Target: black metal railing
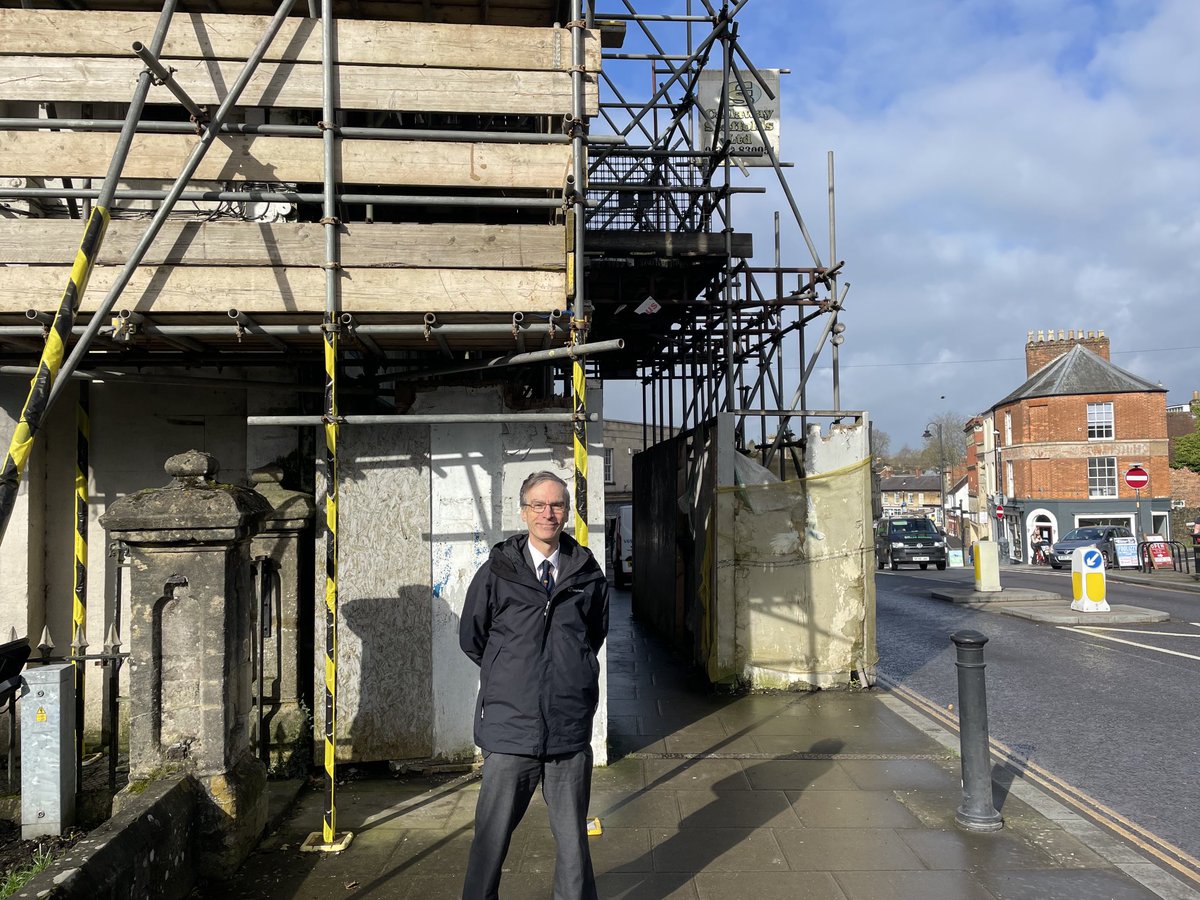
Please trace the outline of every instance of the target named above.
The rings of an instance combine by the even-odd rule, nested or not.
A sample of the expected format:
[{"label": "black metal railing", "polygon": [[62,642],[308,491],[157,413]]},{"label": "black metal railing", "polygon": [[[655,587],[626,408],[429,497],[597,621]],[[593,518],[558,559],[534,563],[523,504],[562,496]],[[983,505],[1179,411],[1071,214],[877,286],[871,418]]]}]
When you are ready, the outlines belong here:
[{"label": "black metal railing", "polygon": [[[1140,542],[1138,546],[1139,566],[1142,572],[1148,573],[1168,568],[1164,565],[1159,565],[1156,560],[1165,559],[1168,553],[1172,563],[1171,570],[1186,573],[1191,573],[1189,556],[1182,543],[1175,541],[1156,540]],[[1156,553],[1154,547],[1166,548],[1165,553],[1161,550]]]}]

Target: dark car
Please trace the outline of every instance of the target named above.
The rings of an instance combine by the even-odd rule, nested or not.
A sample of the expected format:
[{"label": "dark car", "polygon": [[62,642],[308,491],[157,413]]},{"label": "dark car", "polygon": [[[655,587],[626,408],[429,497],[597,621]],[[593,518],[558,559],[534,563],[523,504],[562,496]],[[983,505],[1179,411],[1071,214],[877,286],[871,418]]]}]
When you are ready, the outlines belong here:
[{"label": "dark car", "polygon": [[875,547],[878,567],[882,569],[886,565],[895,570],[902,564],[914,564],[925,570],[932,563],[941,571],[947,567],[946,543],[942,534],[931,520],[918,516],[886,518],[880,521],[876,530]]},{"label": "dark car", "polygon": [[1106,568],[1111,567],[1116,559],[1115,543],[1114,539],[1120,537],[1133,537],[1133,533],[1127,528],[1119,526],[1103,525],[1082,527],[1071,530],[1055,543],[1049,556],[1050,565],[1056,569],[1070,566],[1073,552],[1077,548],[1093,547],[1101,551]]}]

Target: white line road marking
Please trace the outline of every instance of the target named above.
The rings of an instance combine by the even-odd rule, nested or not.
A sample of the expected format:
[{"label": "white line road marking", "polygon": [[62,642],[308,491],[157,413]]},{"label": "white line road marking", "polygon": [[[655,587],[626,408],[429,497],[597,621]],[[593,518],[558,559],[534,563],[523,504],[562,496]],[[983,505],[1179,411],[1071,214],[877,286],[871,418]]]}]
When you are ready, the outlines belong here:
[{"label": "white line road marking", "polygon": [[1080,629],[1141,634],[1147,636],[1162,636],[1200,639],[1200,634],[1196,633],[1180,633],[1149,631],[1141,629],[1136,629],[1120,628],[1101,626],[1078,626]]},{"label": "white line road marking", "polygon": [[1055,626],[1061,630],[1073,631],[1081,633],[1097,638],[1114,642],[1151,650],[1162,653],[1200,661],[1200,656],[1180,652],[1161,648],[1137,642],[1130,641],[1101,634],[1094,634],[1082,628],[1075,628],[1068,626]]}]

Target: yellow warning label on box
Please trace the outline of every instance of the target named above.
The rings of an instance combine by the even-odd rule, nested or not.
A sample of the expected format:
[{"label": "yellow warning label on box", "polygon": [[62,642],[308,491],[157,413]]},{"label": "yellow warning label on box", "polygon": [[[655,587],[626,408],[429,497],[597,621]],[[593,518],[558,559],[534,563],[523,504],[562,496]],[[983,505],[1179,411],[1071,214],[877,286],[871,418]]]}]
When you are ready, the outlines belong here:
[{"label": "yellow warning label on box", "polygon": [[44,707],[39,707],[36,713],[35,718],[37,722],[43,722],[47,721],[47,715]]}]

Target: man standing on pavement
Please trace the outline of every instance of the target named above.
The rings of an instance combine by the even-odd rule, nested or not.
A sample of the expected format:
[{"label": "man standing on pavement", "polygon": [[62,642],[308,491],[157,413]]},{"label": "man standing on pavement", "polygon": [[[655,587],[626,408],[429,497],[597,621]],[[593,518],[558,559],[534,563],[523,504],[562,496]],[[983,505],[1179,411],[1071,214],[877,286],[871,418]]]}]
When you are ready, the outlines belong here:
[{"label": "man standing on pavement", "polygon": [[599,652],[608,629],[608,593],[606,577],[589,550],[563,532],[571,505],[566,483],[552,472],[538,472],[526,478],[520,489],[520,515],[528,530],[496,545],[468,589],[460,626],[460,646],[481,669],[473,737],[485,756],[463,900],[495,900],[509,843],[540,781],[551,828],[557,844],[554,900],[595,900],[597,893],[588,844],[586,820],[590,795],[592,722],[598,701]]}]

